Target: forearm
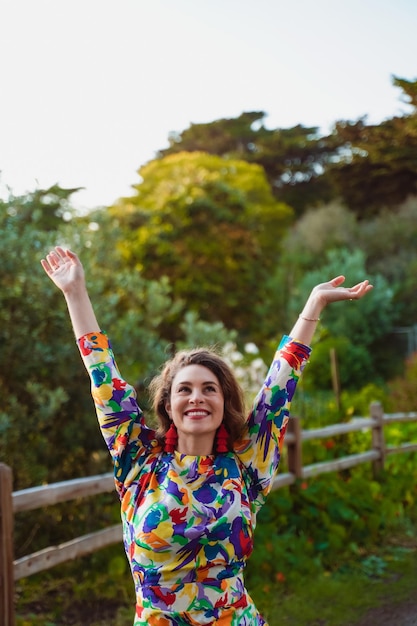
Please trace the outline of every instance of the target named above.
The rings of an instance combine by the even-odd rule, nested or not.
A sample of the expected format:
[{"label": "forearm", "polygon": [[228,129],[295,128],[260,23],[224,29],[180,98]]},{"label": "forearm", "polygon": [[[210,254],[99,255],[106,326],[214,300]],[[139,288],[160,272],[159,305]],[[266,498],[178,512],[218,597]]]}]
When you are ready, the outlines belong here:
[{"label": "forearm", "polygon": [[308,299],[300,315],[289,334],[293,338],[306,345],[310,346],[315,331],[320,318],[321,313],[323,309],[323,306],[312,294]]},{"label": "forearm", "polygon": [[64,292],[64,295],[68,309],[74,333],[77,339],[88,333],[101,331],[97,320],[85,285],[81,285]]}]

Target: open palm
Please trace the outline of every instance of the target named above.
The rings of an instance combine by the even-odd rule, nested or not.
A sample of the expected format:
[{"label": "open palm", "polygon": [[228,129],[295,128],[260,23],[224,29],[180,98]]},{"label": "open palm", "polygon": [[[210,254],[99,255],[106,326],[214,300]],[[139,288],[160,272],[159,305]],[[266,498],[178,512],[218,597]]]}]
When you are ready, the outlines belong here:
[{"label": "open palm", "polygon": [[360,299],[374,287],[366,279],[352,287],[343,287],[342,285],[345,279],[344,276],[338,276],[330,281],[317,285],[313,290],[313,294],[321,303],[323,307],[332,302],[344,300],[356,300]]},{"label": "open palm", "polygon": [[45,259],[41,259],[41,265],[49,277],[59,289],[61,289],[64,293],[73,287],[84,283],[84,271],[81,263],[76,254],[58,246],[48,254]]}]

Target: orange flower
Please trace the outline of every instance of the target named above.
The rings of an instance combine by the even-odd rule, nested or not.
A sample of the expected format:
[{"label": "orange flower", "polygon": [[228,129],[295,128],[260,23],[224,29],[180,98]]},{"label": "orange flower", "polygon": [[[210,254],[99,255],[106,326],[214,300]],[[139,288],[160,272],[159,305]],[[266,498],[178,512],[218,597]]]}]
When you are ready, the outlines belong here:
[{"label": "orange flower", "polygon": [[277,572],[275,576],[276,580],[276,581],[280,583],[285,582],[286,579],[285,575],[281,572]]}]

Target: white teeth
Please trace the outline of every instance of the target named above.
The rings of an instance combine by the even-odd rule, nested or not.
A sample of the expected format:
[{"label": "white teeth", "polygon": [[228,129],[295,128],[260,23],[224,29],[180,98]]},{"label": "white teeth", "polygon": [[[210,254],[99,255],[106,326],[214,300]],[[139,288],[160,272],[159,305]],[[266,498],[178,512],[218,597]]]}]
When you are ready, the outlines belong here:
[{"label": "white teeth", "polygon": [[199,416],[204,416],[208,415],[208,413],[207,411],[203,411],[199,410],[201,411],[188,411],[187,410],[186,415]]}]

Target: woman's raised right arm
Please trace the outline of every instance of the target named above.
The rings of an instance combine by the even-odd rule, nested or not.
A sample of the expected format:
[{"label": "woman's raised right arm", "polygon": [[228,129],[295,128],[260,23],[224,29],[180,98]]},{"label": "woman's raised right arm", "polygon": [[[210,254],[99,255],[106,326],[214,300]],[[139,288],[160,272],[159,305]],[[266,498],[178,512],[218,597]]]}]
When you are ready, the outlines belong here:
[{"label": "woman's raised right arm", "polygon": [[58,246],[47,255],[46,258],[41,260],[41,264],[46,273],[55,285],[63,292],[67,305],[74,333],[77,339],[91,332],[99,332],[100,328],[98,323],[88,294],[83,267],[77,255],[70,250],[66,250]]}]

